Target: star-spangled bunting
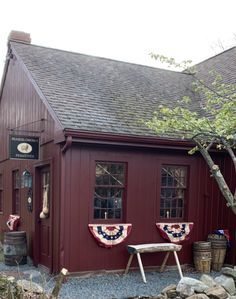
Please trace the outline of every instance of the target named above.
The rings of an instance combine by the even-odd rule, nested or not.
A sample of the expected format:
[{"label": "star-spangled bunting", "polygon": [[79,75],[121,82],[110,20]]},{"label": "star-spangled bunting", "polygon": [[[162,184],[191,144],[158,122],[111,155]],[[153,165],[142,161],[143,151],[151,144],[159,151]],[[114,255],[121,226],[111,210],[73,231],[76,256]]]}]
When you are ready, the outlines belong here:
[{"label": "star-spangled bunting", "polygon": [[127,238],[130,233],[132,226],[132,224],[89,224],[88,226],[90,231],[96,240],[98,241],[99,245],[108,248],[110,248],[121,243]]},{"label": "star-spangled bunting", "polygon": [[193,227],[193,223],[191,222],[187,222],[183,223],[156,223],[157,228],[159,229],[160,233],[163,238],[168,240],[173,243],[179,244],[183,242],[188,240]]},{"label": "star-spangled bunting", "polygon": [[215,234],[225,236],[225,237],[227,240],[227,246],[230,247],[230,239],[229,230],[227,229],[217,229],[219,230],[215,230],[214,234],[215,232]]}]

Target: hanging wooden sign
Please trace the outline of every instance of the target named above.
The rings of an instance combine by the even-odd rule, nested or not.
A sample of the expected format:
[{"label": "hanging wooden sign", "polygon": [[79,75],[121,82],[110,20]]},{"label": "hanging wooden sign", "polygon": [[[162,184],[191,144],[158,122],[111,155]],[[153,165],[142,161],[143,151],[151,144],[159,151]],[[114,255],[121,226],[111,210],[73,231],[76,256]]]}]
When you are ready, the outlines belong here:
[{"label": "hanging wooden sign", "polygon": [[35,160],[39,159],[39,137],[24,136],[14,135],[10,135],[9,138],[9,153],[10,159],[22,159]]}]

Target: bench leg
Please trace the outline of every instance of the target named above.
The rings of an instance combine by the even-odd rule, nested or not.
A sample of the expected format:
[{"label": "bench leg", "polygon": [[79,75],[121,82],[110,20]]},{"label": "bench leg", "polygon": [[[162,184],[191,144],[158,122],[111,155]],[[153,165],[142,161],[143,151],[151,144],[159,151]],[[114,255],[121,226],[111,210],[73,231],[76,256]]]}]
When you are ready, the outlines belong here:
[{"label": "bench leg", "polygon": [[133,258],[134,254],[131,254],[128,261],[125,271],[124,275],[125,273],[125,276],[128,272]]},{"label": "bench leg", "polygon": [[137,252],[137,257],[140,270],[142,277],[142,278],[145,284],[147,282],[146,279],[142,263],[140,254],[141,253]]},{"label": "bench leg", "polygon": [[165,266],[169,256],[170,252],[167,252],[165,256],[162,264],[160,270],[160,272],[163,272]]},{"label": "bench leg", "polygon": [[181,278],[183,278],[183,276],[181,268],[179,261],[178,256],[176,251],[173,251],[175,258],[178,270]]}]

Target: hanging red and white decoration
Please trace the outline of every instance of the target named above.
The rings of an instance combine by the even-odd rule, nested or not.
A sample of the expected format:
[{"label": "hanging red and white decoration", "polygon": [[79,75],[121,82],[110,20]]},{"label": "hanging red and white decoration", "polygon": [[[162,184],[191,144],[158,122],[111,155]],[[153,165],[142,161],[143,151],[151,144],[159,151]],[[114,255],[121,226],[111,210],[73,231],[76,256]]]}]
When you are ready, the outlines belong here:
[{"label": "hanging red and white decoration", "polygon": [[14,231],[17,230],[18,224],[19,226],[20,216],[18,215],[9,215],[9,217],[6,224],[7,224],[8,227],[10,231]]},{"label": "hanging red and white decoration", "polygon": [[182,223],[156,223],[156,225],[160,233],[163,238],[170,241],[170,242],[178,244],[183,243],[183,242],[188,240],[194,224],[192,223],[194,222],[186,222]]},{"label": "hanging red and white decoration", "polygon": [[90,231],[94,237],[98,242],[100,246],[102,246],[106,248],[110,248],[123,242],[129,235],[131,231],[132,225],[133,224],[89,224],[88,226]]}]

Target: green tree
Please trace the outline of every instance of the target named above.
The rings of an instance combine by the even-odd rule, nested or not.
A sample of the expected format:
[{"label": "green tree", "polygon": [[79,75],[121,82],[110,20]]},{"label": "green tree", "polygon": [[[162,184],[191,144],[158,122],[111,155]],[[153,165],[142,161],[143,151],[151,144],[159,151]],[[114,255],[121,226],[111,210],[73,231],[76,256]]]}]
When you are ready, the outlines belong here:
[{"label": "green tree", "polygon": [[[211,153],[212,148],[221,151],[225,151],[230,156],[236,172],[236,158],[234,150],[236,147],[236,86],[231,84],[227,84],[223,81],[221,76],[213,71],[208,76],[214,79],[210,83],[202,81],[198,78],[196,70],[185,66],[190,62],[185,60],[184,63],[176,63],[174,59],[165,57],[161,55],[151,54],[153,58],[157,59],[170,65],[179,67],[184,66],[184,71],[193,77],[194,100],[186,95],[179,101],[175,107],[167,107],[160,105],[158,109],[154,114],[153,118],[145,123],[147,126],[155,131],[158,135],[175,137],[183,139],[192,140],[195,145],[189,152],[189,154],[200,152],[210,169],[212,175],[216,181],[223,196],[227,200],[227,205],[236,215],[236,189],[232,193],[218,165],[216,165]],[[191,109],[192,103],[198,99],[200,110],[197,112]]]}]

